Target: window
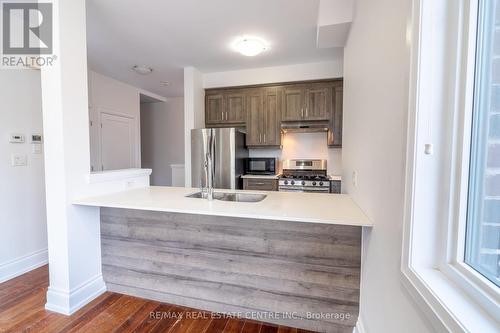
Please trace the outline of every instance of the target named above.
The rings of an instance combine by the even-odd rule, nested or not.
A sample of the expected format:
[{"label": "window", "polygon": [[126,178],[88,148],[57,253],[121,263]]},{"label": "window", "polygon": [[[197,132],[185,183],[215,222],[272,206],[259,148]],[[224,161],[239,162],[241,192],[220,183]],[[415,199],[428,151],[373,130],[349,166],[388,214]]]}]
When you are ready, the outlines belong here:
[{"label": "window", "polygon": [[401,269],[403,282],[438,331],[461,332],[500,332],[500,290],[499,286],[500,232],[500,0],[413,0],[412,29],[409,38],[411,49],[410,108],[409,116],[406,173],[405,216]]},{"label": "window", "polygon": [[481,0],[479,8],[475,69],[474,106],[473,111],[470,162],[470,166],[465,253],[465,262],[497,286],[500,286],[500,0]]}]

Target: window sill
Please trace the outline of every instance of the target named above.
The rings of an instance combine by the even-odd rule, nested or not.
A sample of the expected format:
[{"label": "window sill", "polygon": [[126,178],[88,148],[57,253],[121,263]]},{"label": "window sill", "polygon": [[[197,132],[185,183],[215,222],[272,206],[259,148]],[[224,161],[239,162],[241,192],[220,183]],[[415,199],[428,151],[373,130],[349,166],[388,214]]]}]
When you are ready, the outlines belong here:
[{"label": "window sill", "polygon": [[425,268],[413,269],[407,267],[402,269],[403,283],[429,318],[434,319],[430,322],[438,332],[474,332],[493,333],[500,332],[500,324],[486,312],[460,289],[458,285],[453,282],[442,272],[436,269]]}]

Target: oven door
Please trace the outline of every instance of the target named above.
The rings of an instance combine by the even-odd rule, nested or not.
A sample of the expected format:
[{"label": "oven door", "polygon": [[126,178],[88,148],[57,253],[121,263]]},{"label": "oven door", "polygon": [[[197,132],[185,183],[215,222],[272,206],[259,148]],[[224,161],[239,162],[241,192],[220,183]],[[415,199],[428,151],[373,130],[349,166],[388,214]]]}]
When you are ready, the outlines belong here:
[{"label": "oven door", "polygon": [[330,193],[330,192],[329,188],[311,187],[302,187],[292,186],[280,185],[279,187],[279,191],[282,192],[292,192],[313,193]]}]

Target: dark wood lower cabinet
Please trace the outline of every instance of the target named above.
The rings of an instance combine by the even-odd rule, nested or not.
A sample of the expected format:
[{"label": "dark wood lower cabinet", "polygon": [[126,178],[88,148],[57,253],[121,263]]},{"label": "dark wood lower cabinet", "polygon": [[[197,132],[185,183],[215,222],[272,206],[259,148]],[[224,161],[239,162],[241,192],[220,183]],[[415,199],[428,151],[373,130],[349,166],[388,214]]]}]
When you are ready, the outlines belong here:
[{"label": "dark wood lower cabinet", "polygon": [[246,190],[267,191],[278,191],[278,180],[276,179],[271,179],[249,178],[244,178],[243,181],[243,189]]},{"label": "dark wood lower cabinet", "polygon": [[331,188],[331,193],[337,194],[341,194],[341,181],[337,180],[333,180],[330,182]]}]

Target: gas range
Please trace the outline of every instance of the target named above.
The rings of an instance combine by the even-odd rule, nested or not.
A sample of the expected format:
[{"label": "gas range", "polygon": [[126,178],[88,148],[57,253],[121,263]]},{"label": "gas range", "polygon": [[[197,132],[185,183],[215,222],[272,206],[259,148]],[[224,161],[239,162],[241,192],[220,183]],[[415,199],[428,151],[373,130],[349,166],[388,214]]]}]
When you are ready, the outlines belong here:
[{"label": "gas range", "polygon": [[311,192],[330,193],[330,179],[327,175],[327,160],[311,160],[301,159],[299,160],[287,160],[283,161],[283,172],[279,180],[279,191],[290,192]]}]

